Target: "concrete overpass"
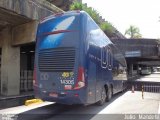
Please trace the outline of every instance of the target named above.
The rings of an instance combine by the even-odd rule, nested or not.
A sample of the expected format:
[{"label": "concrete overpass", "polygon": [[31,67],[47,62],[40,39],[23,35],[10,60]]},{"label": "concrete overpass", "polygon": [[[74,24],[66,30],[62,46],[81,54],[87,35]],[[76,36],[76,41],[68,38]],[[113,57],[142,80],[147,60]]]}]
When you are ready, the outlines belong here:
[{"label": "concrete overpass", "polygon": [[38,22],[36,21],[52,14],[54,14],[58,12],[63,12],[63,11],[45,0],[0,0],[0,38],[1,58],[1,70],[0,93],[3,95],[18,95],[20,91],[20,61],[22,61],[20,52],[21,46],[30,44],[34,42],[35,40],[35,36],[37,28],[37,27]]},{"label": "concrete overpass", "polygon": [[131,61],[132,59],[134,62],[141,61],[159,61],[160,59],[160,41],[156,39],[112,39],[112,41],[122,52],[126,58],[126,59]]},{"label": "concrete overpass", "polygon": [[112,39],[112,42],[121,50],[127,61],[128,67],[128,71],[130,76],[135,75],[137,74],[138,66],[142,65],[155,66],[160,66],[160,41],[156,39],[145,39],[141,38],[143,39]]}]

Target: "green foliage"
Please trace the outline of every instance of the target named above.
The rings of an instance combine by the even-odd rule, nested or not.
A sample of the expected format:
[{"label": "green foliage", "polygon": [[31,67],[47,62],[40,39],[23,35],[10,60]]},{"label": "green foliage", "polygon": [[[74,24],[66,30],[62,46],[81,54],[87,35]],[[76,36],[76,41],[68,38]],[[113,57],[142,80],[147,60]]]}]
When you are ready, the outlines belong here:
[{"label": "green foliage", "polygon": [[87,12],[92,18],[100,27],[107,35],[109,34],[113,34],[114,30],[113,26],[109,23],[107,22],[100,22],[99,14],[96,10],[91,7],[87,7],[87,6],[83,4],[78,2],[74,2],[74,3],[70,5],[70,10],[83,10]]},{"label": "green foliage", "polygon": [[136,27],[132,25],[125,31],[125,35],[131,36],[129,37],[132,38],[141,38],[142,36],[140,33],[140,32],[139,28]]},{"label": "green foliage", "polygon": [[110,34],[114,33],[114,30],[112,25],[108,22],[103,22],[100,26],[101,29],[106,33]]},{"label": "green foliage", "polygon": [[84,6],[83,4],[78,2],[74,2],[74,3],[70,5],[70,10],[83,10]]},{"label": "green foliage", "polygon": [[77,2],[72,2],[74,3],[70,5],[70,10],[83,10],[87,12],[97,24],[100,24],[98,12],[92,8],[91,7],[87,7],[87,6],[81,3]]},{"label": "green foliage", "polygon": [[99,13],[95,10],[92,8],[90,7],[83,10],[86,11],[92,18],[98,25],[102,24],[100,22]]}]

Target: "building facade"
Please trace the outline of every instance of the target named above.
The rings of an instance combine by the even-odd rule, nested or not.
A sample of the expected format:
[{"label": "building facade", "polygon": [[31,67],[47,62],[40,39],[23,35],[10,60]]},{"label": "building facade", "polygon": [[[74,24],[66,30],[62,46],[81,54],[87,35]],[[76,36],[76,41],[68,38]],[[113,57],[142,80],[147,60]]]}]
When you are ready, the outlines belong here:
[{"label": "building facade", "polygon": [[38,22],[41,19],[48,16],[59,12],[63,12],[64,11],[60,9],[54,5],[50,3],[45,0],[1,0],[0,3],[0,52],[1,56],[0,67],[1,71],[0,88],[0,94],[3,95],[7,96],[14,95],[19,95],[21,91],[22,92],[32,90],[32,82],[33,70],[34,58],[35,40]]}]

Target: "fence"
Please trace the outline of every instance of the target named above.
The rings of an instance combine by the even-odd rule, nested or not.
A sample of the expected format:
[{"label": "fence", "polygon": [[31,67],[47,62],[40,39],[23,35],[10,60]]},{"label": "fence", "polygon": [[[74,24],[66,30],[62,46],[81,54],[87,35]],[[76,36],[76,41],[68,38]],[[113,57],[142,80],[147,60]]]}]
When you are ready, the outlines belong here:
[{"label": "fence", "polygon": [[149,92],[156,93],[160,93],[160,86],[156,85],[143,85],[142,87],[144,92]]},{"label": "fence", "polygon": [[152,94],[149,95],[153,95],[153,93],[157,93],[160,93],[160,82],[150,82],[136,81],[133,81],[129,82],[127,87],[129,91],[130,89],[132,92],[137,91],[141,91],[142,93],[142,98],[144,98],[144,97],[145,93],[144,95],[145,92],[150,93],[152,93]]},{"label": "fence", "polygon": [[160,82],[150,82],[136,81],[132,81],[128,82],[128,84],[127,88],[130,90],[132,90],[134,86],[134,90],[137,91],[142,91],[142,87],[144,91],[145,92],[151,92],[156,93],[160,93]]},{"label": "fence", "polygon": [[32,91],[33,89],[33,71],[27,70],[21,70],[20,75],[20,90],[21,92],[28,91]]}]

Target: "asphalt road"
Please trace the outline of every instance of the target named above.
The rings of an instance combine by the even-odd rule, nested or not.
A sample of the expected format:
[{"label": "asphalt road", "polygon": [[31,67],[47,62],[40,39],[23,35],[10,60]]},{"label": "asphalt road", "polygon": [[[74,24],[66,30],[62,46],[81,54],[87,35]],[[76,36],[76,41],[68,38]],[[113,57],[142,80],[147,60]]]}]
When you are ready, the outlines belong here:
[{"label": "asphalt road", "polygon": [[[106,103],[102,106],[98,106],[95,104],[86,106],[78,105],[65,105],[49,102],[45,102],[40,104],[36,104],[28,106],[21,106],[0,110],[0,114],[3,115],[14,115],[9,117],[15,117],[15,120],[122,120],[127,119],[127,120],[131,119],[140,120],[144,119],[147,120],[146,114],[153,115],[151,119],[160,119],[160,94],[158,93],[144,92],[144,99],[142,99],[142,92],[136,90],[133,94],[131,91],[127,91],[127,92],[114,95],[111,101]],[[139,80],[143,80],[151,81],[153,80],[158,82],[160,79],[160,75],[159,73],[157,74],[153,74],[145,76],[144,76]],[[154,114],[158,115],[159,116],[155,116]],[[3,116],[1,117],[5,117],[7,116]]]},{"label": "asphalt road", "polygon": [[160,95],[156,93],[147,93],[147,91],[144,95],[144,99],[142,99],[141,92],[137,92],[131,93],[133,92],[129,91],[128,92],[116,94],[111,101],[106,103],[102,106],[92,105],[87,106],[75,105],[63,105],[49,102],[45,102],[41,104],[37,104],[29,106],[19,106],[17,107],[0,110],[0,114],[18,114],[14,116],[16,119],[16,116],[18,120],[55,120],[53,119],[60,120],[87,120],[91,120],[89,119],[95,120],[99,119],[102,120],[106,119],[111,120],[121,120],[125,119],[126,115],[131,115],[131,117],[138,117],[138,115],[136,116],[134,115],[139,114],[157,114],[159,113],[159,109]]}]

